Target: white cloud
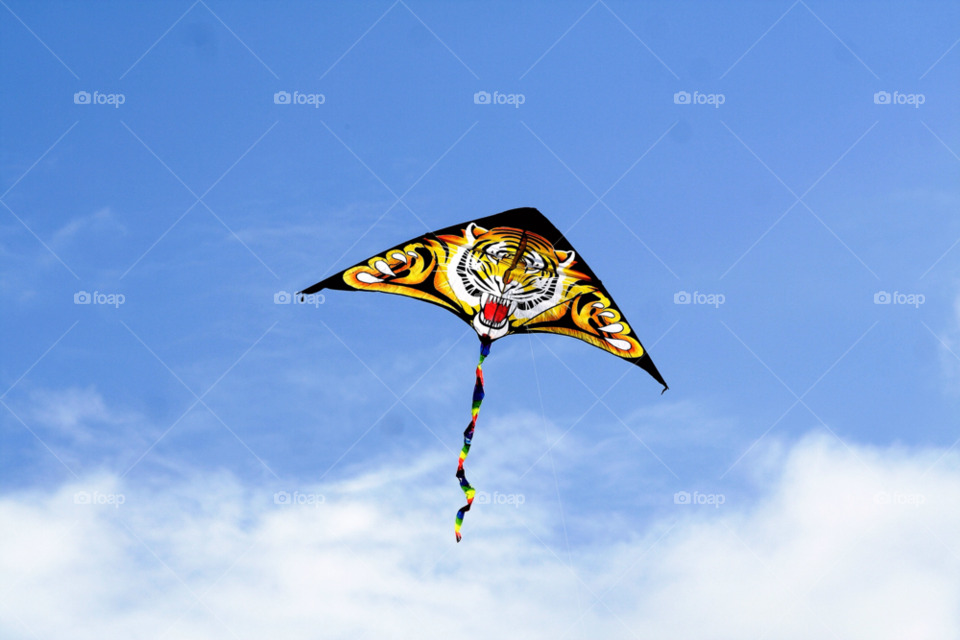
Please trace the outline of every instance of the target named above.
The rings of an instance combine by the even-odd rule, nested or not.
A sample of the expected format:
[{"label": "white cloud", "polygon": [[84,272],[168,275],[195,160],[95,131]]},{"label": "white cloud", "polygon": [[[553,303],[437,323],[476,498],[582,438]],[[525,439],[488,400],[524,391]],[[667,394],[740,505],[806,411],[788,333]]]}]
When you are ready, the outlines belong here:
[{"label": "white cloud", "polygon": [[39,389],[31,394],[31,403],[34,408],[32,416],[36,423],[55,430],[74,439],[87,441],[91,439],[97,426],[115,426],[138,419],[133,414],[121,414],[109,409],[100,393],[93,387],[84,388],[72,387],[60,390]]},{"label": "white cloud", "polygon": [[57,230],[51,243],[56,246],[61,246],[72,241],[76,235],[89,229],[101,233],[108,230],[115,232],[126,233],[126,228],[115,219],[109,207],[104,207],[90,214],[74,218],[64,226]]},{"label": "white cloud", "polygon": [[[0,497],[0,632],[3,638],[53,637],[198,638],[237,637],[543,638],[570,638],[811,638],[815,637],[956,638],[960,629],[956,604],[960,590],[960,457],[950,452],[928,471],[944,451],[843,447],[834,440],[813,436],[791,447],[755,503],[732,500],[719,509],[671,504],[631,533],[619,527],[607,541],[574,543],[572,572],[563,564],[569,557],[550,532],[560,525],[553,506],[529,501],[520,508],[490,504],[469,513],[463,544],[453,543],[453,511],[463,500],[452,481],[448,456],[432,454],[398,467],[382,467],[344,482],[285,490],[324,494],[327,502],[318,506],[276,505],[272,489],[249,487],[229,474],[197,475],[175,486],[135,486],[105,475],[62,486],[55,492],[18,492]],[[126,496],[122,506],[73,503],[75,491]]]}]

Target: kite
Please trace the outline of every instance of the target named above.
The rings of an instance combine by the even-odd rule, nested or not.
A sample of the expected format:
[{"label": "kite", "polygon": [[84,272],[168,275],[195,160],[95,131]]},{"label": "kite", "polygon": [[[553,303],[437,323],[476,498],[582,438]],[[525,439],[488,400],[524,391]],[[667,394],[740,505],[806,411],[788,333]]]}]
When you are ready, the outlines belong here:
[{"label": "kite", "polygon": [[484,393],[482,365],[494,341],[515,333],[552,333],[577,338],[632,363],[648,372],[666,391],[668,387],[650,357],[601,282],[555,226],[535,208],[519,208],[431,232],[398,245],[311,286],[297,295],[312,294],[324,289],[382,292],[415,298],[445,308],[469,324],[480,337],[481,349],[472,401],[472,417],[464,433],[456,476],[468,502],[457,513],[455,528],[457,543],[465,513],[471,508],[476,491],[465,477],[464,464],[471,446]]}]

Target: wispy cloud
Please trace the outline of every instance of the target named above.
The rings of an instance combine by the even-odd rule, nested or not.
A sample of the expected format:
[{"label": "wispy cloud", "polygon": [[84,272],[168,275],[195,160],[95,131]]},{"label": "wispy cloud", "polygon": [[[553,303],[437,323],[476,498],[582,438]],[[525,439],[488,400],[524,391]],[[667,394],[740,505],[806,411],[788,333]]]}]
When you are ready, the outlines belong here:
[{"label": "wispy cloud", "polygon": [[132,413],[121,413],[108,407],[102,395],[93,387],[82,388],[72,387],[56,391],[45,389],[34,390],[31,395],[32,417],[39,426],[46,427],[75,440],[89,442],[99,429],[114,427],[138,420],[138,416]]}]

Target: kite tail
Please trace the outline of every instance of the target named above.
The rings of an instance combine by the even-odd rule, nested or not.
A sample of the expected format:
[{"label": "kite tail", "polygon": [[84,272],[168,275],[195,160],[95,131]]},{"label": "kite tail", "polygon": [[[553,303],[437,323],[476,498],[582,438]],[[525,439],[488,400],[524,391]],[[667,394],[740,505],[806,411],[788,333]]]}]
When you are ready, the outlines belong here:
[{"label": "kite tail", "polygon": [[467,499],[467,504],[457,512],[455,527],[456,542],[462,541],[460,531],[465,513],[470,510],[476,491],[470,484],[466,478],[463,466],[470,449],[480,407],[484,396],[482,364],[485,358],[489,355],[491,342],[486,338],[482,336],[480,358],[476,370],[476,379],[472,402],[472,418],[464,432],[464,445],[460,453],[456,476]]}]

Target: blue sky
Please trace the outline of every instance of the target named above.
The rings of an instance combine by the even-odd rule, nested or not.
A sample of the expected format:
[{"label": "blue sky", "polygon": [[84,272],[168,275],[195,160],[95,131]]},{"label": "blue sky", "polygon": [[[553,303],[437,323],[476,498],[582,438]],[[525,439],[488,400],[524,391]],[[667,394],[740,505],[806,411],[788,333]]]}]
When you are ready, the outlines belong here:
[{"label": "blue sky", "polygon": [[[671,561],[689,545],[735,530],[746,547],[809,557],[816,535],[788,549],[774,531],[748,538],[776,518],[812,518],[831,541],[842,509],[803,509],[783,495],[845,495],[858,486],[893,492],[924,481],[929,530],[946,565],[931,583],[956,592],[959,545],[946,508],[957,494],[956,417],[960,404],[960,330],[958,326],[960,125],[957,117],[960,7],[950,3],[593,3],[134,4],[5,2],[0,18],[4,92],[0,102],[0,293],[2,297],[0,490],[11,536],[44,519],[104,541],[158,579],[168,611],[141,601],[111,608],[141,634],[145,619],[188,636],[258,628],[249,611],[193,603],[244,551],[224,543],[214,562],[198,551],[205,531],[227,528],[280,553],[297,545],[258,534],[263,524],[281,518],[329,562],[328,585],[360,571],[344,557],[398,564],[393,588],[426,606],[443,598],[442,580],[457,572],[481,600],[505,594],[495,571],[565,594],[530,603],[523,588],[509,598],[527,616],[485,629],[508,636],[543,618],[574,637],[625,636],[658,626],[656,601],[690,581],[730,586],[711,565],[693,569]],[[405,239],[436,228],[522,206],[536,206],[554,222],[607,285],[671,387],[665,395],[646,374],[583,343],[558,337],[513,336],[496,343],[485,366],[487,392],[467,473],[478,490],[525,497],[523,506],[476,508],[466,517],[464,544],[453,545],[453,517],[463,499],[452,473],[469,411],[478,340],[467,326],[438,308],[391,296],[329,292],[319,307],[274,304],[274,293],[296,291]],[[23,569],[23,584],[123,585],[138,575],[54,565],[39,574]],[[57,630],[42,611],[1,597],[0,623],[10,638]],[[263,596],[252,576],[287,576],[254,545],[243,561],[264,566],[224,580],[250,598]],[[274,505],[271,493],[323,493],[326,508],[295,517]],[[71,495],[101,486],[127,497],[119,509],[78,511]],[[399,609],[393,625],[438,626],[451,611]],[[655,566],[624,577],[614,604],[597,598],[644,549]],[[931,637],[950,637],[959,622],[947,606],[926,612]],[[722,508],[675,505],[679,491],[725,495]],[[279,91],[324,95],[321,106],[274,104]],[[474,104],[479,91],[524,95],[521,106]],[[80,291],[123,296],[122,306],[73,304]],[[723,295],[720,306],[674,304],[678,292]],[[123,104],[74,104],[75,93],[123,94]],[[346,637],[377,628],[346,614],[333,627]],[[739,576],[733,593],[764,592],[761,572]],[[388,596],[359,590],[328,615]],[[724,96],[722,104],[677,104],[679,92]],[[876,104],[878,93],[922,95],[922,104]],[[923,297],[923,304],[874,304],[879,292]],[[319,533],[352,522],[349,547]],[[745,618],[719,611],[733,637],[747,632]],[[177,541],[180,518],[196,524],[196,543]],[[770,612],[770,637],[791,637],[779,617]],[[899,554],[903,539],[892,533],[876,548]],[[837,591],[865,588],[863,574],[851,574]],[[815,616],[835,626],[826,592]],[[38,558],[63,544],[35,538]],[[306,638],[325,613],[303,616]],[[61,615],[65,629],[91,614]],[[396,546],[386,561],[368,549]],[[699,629],[666,625],[677,638]],[[296,592],[321,588],[307,579]]]}]

